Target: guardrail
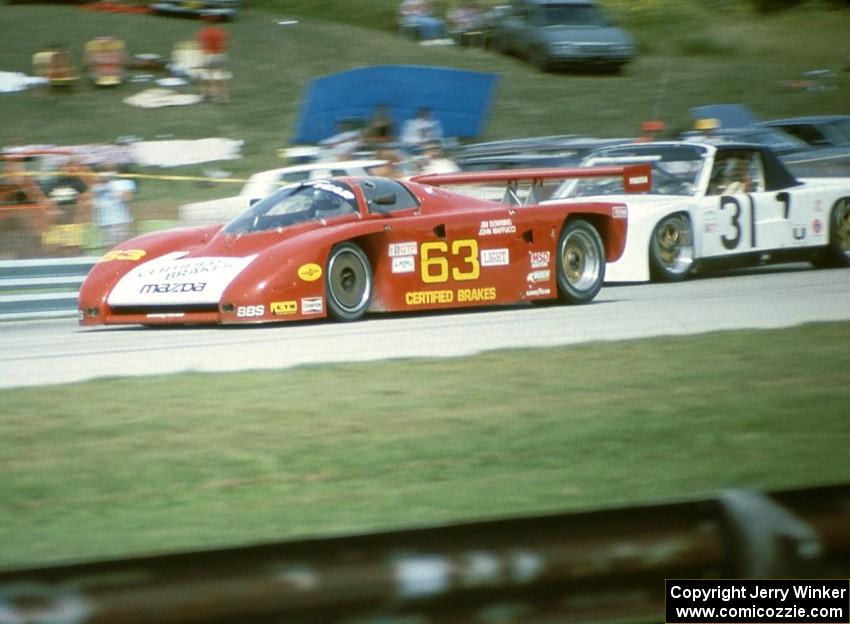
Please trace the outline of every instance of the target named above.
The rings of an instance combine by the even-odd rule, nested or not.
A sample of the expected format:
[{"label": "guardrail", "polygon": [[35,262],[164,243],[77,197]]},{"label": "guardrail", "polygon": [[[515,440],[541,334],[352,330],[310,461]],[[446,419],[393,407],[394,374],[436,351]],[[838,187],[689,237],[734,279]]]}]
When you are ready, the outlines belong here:
[{"label": "guardrail", "polygon": [[77,297],[79,288],[87,274],[99,257],[75,257],[70,258],[0,261],[0,320],[9,320],[33,318],[75,316],[77,312]]},{"label": "guardrail", "polygon": [[707,500],[526,518],[505,519],[450,526],[263,545],[240,548],[0,572],[0,621],[48,624],[244,623],[285,622],[384,624],[422,623],[543,624],[619,619],[664,621],[664,579],[847,578],[850,570],[850,488],[850,484],[769,494],[735,490]]}]

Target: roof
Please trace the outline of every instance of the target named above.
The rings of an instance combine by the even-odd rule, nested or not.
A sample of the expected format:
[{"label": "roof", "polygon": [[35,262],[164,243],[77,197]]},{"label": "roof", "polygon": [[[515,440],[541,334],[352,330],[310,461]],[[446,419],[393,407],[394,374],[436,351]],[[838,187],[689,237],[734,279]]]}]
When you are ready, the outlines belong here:
[{"label": "roof", "polygon": [[846,119],[850,119],[850,115],[835,114],[833,115],[815,115],[791,117],[770,120],[762,123],[765,125],[769,125],[781,123],[828,123]]}]

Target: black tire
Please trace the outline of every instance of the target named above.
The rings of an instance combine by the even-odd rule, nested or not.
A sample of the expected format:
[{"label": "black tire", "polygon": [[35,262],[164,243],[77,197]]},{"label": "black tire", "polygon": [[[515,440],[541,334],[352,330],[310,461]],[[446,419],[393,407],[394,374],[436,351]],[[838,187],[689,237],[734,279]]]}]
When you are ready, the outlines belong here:
[{"label": "black tire", "polygon": [[844,267],[850,266],[850,198],[842,198],[833,206],[830,217],[829,241],[827,258],[829,266]]},{"label": "black tire", "polygon": [[551,65],[547,50],[543,47],[535,47],[531,49],[530,60],[535,67],[542,73],[548,73],[551,69]]},{"label": "black tire", "polygon": [[370,263],[364,252],[355,244],[346,242],[336,245],[331,251],[326,262],[325,281],[328,312],[335,319],[341,321],[352,321],[360,319],[365,313],[371,301],[373,276]]},{"label": "black tire", "polygon": [[604,280],[606,257],[601,237],[595,228],[587,222],[579,220],[568,223],[561,233],[556,251],[558,296],[561,301],[570,304],[584,304],[593,300],[601,288]]},{"label": "black tire", "polygon": [[684,280],[690,273],[694,265],[694,254],[693,233],[690,219],[683,212],[666,216],[660,220],[653,230],[649,246],[649,261],[651,278],[656,281],[669,282],[676,282]]}]

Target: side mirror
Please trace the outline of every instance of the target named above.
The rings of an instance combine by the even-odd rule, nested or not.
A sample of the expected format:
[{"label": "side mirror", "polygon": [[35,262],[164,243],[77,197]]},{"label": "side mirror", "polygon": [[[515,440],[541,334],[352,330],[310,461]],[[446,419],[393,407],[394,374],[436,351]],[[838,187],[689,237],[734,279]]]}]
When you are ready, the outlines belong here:
[{"label": "side mirror", "polygon": [[386,214],[390,211],[382,208],[393,206],[397,203],[397,197],[395,193],[388,193],[386,194],[377,195],[371,200],[371,204],[375,206],[377,212]]}]

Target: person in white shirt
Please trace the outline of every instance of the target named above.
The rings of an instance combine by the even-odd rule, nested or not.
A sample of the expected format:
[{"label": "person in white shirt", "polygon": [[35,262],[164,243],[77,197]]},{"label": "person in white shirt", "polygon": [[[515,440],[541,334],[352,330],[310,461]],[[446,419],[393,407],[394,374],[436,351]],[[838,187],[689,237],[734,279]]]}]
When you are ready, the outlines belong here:
[{"label": "person in white shirt", "polygon": [[402,127],[399,138],[402,145],[405,150],[416,153],[421,152],[426,145],[442,142],[443,136],[443,132],[442,127],[439,121],[431,116],[430,110],[426,108],[420,108],[415,118],[406,120]]}]

